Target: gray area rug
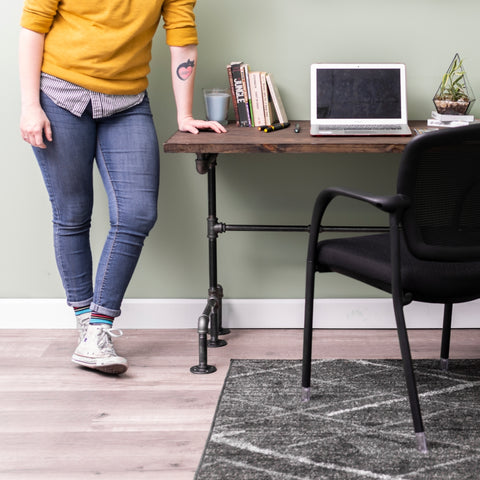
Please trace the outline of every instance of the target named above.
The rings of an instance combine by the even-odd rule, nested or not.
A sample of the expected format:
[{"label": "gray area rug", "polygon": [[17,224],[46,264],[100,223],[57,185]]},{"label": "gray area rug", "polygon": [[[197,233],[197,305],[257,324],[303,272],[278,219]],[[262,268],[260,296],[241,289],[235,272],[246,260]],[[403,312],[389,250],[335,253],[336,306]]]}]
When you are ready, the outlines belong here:
[{"label": "gray area rug", "polygon": [[418,360],[414,362],[429,450],[428,455],[417,452],[401,360],[315,360],[312,365],[312,397],[310,403],[301,403],[301,362],[289,360],[232,360],[207,444],[194,480],[270,480],[325,479],[464,480],[480,478],[480,360],[451,360],[449,373],[442,373],[438,361]]}]

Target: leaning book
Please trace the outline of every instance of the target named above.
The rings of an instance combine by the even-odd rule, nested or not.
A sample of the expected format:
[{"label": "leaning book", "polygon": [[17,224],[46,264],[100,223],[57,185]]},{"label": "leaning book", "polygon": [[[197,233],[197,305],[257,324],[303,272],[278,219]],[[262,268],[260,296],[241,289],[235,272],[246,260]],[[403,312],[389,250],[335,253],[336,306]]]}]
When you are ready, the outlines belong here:
[{"label": "leaning book", "polygon": [[271,73],[267,73],[266,80],[274,107],[276,115],[278,122],[283,123],[288,122],[288,119],[280,93]]}]

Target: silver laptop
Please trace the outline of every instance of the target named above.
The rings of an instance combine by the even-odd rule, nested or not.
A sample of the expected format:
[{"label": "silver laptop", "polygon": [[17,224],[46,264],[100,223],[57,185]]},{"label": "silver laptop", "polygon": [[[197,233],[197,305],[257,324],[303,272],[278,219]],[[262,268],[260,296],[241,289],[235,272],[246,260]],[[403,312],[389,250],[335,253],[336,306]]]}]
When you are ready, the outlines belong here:
[{"label": "silver laptop", "polygon": [[407,123],[406,77],[405,65],[401,64],[312,64],[311,69],[311,135],[316,136],[340,135],[412,135]]}]

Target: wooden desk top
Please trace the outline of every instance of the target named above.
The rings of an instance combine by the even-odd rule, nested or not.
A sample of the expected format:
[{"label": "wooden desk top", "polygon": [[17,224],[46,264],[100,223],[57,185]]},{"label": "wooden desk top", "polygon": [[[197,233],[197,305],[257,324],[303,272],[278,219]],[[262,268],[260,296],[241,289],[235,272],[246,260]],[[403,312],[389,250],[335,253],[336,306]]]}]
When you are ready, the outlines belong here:
[{"label": "wooden desk top", "polygon": [[[228,125],[226,134],[218,134],[211,132],[201,132],[197,135],[178,131],[167,140],[163,145],[165,153],[310,153],[401,153],[406,145],[416,134],[414,128],[426,128],[426,121],[413,121],[408,123],[412,129],[412,136],[380,136],[312,137],[309,133],[309,121],[292,121],[290,127],[274,132],[268,133],[260,132],[255,128],[239,127],[234,124]],[[294,126],[298,122],[301,128],[300,133],[294,133]]]}]

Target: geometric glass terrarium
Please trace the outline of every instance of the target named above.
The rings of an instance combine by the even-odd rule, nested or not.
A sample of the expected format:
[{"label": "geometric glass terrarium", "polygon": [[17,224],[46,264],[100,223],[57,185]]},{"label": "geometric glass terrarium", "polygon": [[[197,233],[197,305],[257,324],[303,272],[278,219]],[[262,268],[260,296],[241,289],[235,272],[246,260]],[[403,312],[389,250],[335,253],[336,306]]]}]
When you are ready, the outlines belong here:
[{"label": "geometric glass terrarium", "polygon": [[433,99],[437,112],[441,114],[460,115],[467,115],[476,100],[470,85],[463,65],[463,61],[457,53],[454,57],[446,73],[443,75],[441,83],[437,90]]}]

